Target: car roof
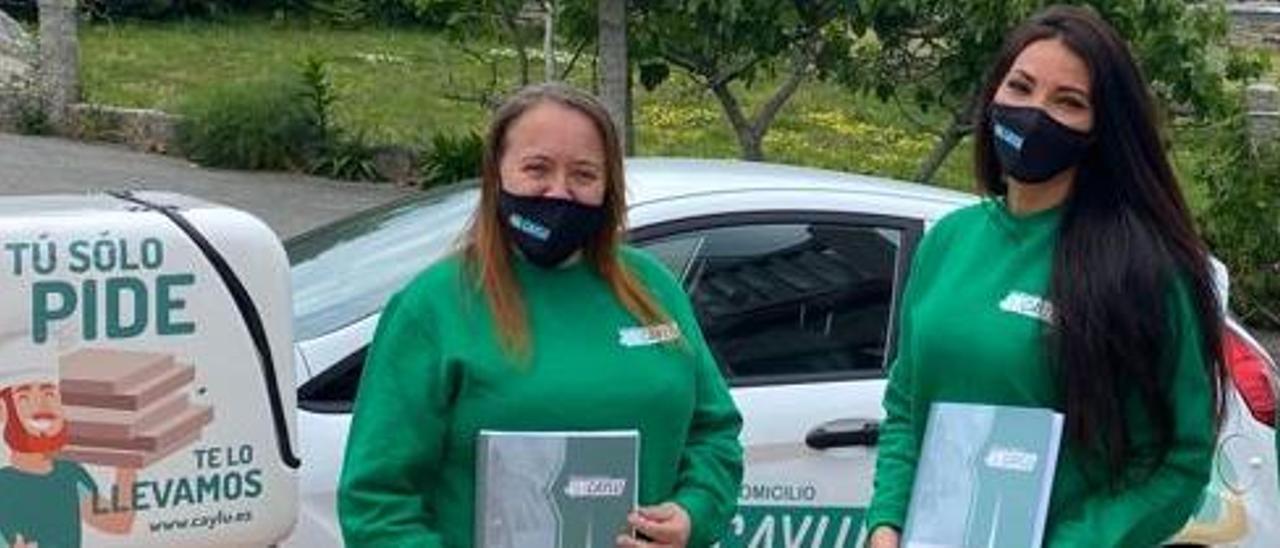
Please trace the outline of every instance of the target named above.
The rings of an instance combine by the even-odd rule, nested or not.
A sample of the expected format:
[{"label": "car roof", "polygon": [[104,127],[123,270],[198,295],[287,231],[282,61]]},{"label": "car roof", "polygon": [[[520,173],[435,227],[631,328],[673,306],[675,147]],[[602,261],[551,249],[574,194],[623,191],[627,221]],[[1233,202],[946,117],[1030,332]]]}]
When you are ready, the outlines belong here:
[{"label": "car roof", "polygon": [[627,159],[625,163],[629,202],[634,205],[697,195],[775,190],[801,190],[867,194],[961,205],[972,203],[976,197],[971,194],[948,189],[878,177],[813,168],[735,160],[646,157]]},{"label": "car roof", "polygon": [[[948,209],[972,204],[979,198],[975,195],[954,190],[880,177],[847,173],[822,169],[728,159],[705,159],[662,157],[625,158],[629,207],[664,201],[706,195],[747,193],[765,191],[798,191],[831,192],[889,198],[938,204]],[[476,178],[436,187],[424,193],[416,193],[354,214],[339,220],[290,237],[286,243],[295,244],[314,239],[332,231],[332,227],[397,211],[414,208],[445,196],[462,194],[479,195],[479,182]]]}]

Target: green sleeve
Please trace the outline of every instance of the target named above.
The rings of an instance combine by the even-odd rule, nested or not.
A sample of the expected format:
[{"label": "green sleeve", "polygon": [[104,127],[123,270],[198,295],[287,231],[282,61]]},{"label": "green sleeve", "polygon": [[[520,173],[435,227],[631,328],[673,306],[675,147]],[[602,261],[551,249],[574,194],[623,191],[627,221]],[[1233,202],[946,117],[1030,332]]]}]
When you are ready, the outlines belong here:
[{"label": "green sleeve", "polygon": [[[389,302],[382,315],[362,373],[339,486],[338,507],[345,544],[355,547],[390,546],[441,547],[443,541],[433,528],[434,511],[428,496],[440,461],[448,414],[448,373],[440,359],[439,344],[426,310],[411,306],[403,291]],[[411,418],[413,429],[404,428]]]},{"label": "green sleeve", "polygon": [[921,266],[925,259],[925,247],[922,243],[914,261],[900,307],[897,336],[897,354],[890,368],[889,377],[882,403],[886,417],[880,429],[872,500],[866,516],[866,529],[869,534],[879,527],[888,526],[901,531],[904,526],[919,454],[916,420],[924,421],[927,417],[916,417],[914,411],[915,388],[914,377],[915,362],[912,357],[913,311],[921,285]]},{"label": "green sleeve", "polygon": [[694,410],[680,463],[676,488],[672,501],[681,506],[689,514],[692,524],[689,546],[695,548],[713,546],[735,514],[743,475],[743,451],[739,437],[742,426],[742,420],[718,365],[701,332],[687,295],[665,267],[639,250],[627,249],[633,266],[642,272],[651,291],[661,298],[661,304],[677,324],[688,346],[679,350],[690,352],[694,355],[696,385]]},{"label": "green sleeve", "polygon": [[[1176,302],[1171,309],[1177,325],[1173,375],[1170,386],[1175,410],[1173,444],[1163,463],[1148,475],[1126,474],[1132,477],[1121,489],[1096,493],[1084,500],[1075,511],[1049,525],[1045,546],[1062,548],[1079,546],[1120,547],[1158,546],[1180,531],[1199,506],[1210,477],[1216,430],[1212,402],[1212,389],[1205,371],[1199,327],[1187,291],[1176,291]],[[1135,446],[1136,458],[1150,457],[1153,449],[1151,442]]]},{"label": "green sleeve", "polygon": [[[692,316],[691,311],[686,310],[684,323],[679,327],[689,338],[692,351],[696,353],[696,399],[693,416],[680,464],[676,494],[672,499],[689,513],[693,526],[689,547],[709,547],[718,539],[736,511],[743,473],[743,451],[739,438],[742,420],[717,364]],[[689,308],[687,298],[682,307]]]}]

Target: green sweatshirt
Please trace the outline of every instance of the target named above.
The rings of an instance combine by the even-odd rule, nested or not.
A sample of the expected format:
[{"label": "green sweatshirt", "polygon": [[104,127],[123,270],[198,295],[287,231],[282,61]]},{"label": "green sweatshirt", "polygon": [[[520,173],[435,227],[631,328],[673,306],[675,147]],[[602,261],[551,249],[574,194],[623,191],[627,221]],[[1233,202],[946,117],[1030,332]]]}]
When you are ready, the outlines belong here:
[{"label": "green sweatshirt", "polygon": [[646,506],[673,500],[687,511],[693,523],[691,547],[710,546],[734,514],[742,473],[741,418],[697,325],[686,295],[662,264],[636,250],[623,247],[619,256],[677,324],[681,338],[676,344],[661,344],[637,335],[638,322],[621,305],[593,268],[583,261],[560,269],[543,269],[516,258],[514,268],[527,310],[532,354],[525,360],[510,358],[501,351],[488,308],[459,258],[449,258],[427,269],[389,302],[383,313],[361,378],[340,485],[338,505],[345,541],[351,546],[468,548],[472,545],[476,439],[479,429],[518,431],[639,429],[641,436],[639,501]]},{"label": "green sweatshirt", "polygon": [[[1013,216],[1001,201],[989,200],[946,216],[926,235],[917,252],[901,310],[899,348],[883,401],[887,416],[881,432],[873,498],[866,521],[870,530],[885,524],[901,530],[910,500],[918,453],[932,402],[943,401],[1062,409],[1053,377],[1049,370],[1043,337],[1052,313],[1047,295],[1060,212],[1057,208],[1021,217]],[[1140,470],[1126,470],[1119,490],[1100,488],[1086,479],[1104,477],[1096,459],[1083,460],[1073,443],[1064,442],[1055,476],[1044,542],[1049,547],[1137,547],[1157,545],[1177,533],[1197,508],[1209,478],[1215,434],[1209,380],[1205,377],[1198,327],[1187,291],[1172,291],[1169,317],[1178,334],[1169,371],[1175,407],[1173,446],[1163,465],[1144,477]],[[1136,453],[1151,452],[1155,432],[1135,413],[1129,417]]]}]

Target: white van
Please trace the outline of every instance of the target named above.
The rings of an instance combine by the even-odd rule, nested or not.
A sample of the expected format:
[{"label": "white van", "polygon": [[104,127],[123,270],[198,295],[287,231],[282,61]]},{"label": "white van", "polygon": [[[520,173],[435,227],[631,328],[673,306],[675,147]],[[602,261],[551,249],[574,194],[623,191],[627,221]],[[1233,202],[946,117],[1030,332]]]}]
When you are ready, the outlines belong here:
[{"label": "white van", "polygon": [[172,194],[122,192],[109,195],[0,197],[0,412],[4,433],[0,461],[0,546],[266,546],[288,536],[296,519],[298,492],[290,282],[287,258],[277,237],[266,225],[245,213]]}]

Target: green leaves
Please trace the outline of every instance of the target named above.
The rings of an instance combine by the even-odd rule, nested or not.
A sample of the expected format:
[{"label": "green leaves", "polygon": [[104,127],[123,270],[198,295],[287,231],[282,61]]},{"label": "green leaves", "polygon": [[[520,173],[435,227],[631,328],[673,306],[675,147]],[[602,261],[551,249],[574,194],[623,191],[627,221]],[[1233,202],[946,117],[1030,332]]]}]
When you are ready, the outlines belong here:
[{"label": "green leaves", "polygon": [[1227,265],[1232,277],[1232,307],[1247,323],[1280,329],[1280,145],[1271,145],[1254,152],[1248,142],[1244,115],[1237,106],[1208,145],[1211,150],[1197,167],[1193,176],[1208,188],[1208,205],[1198,220],[1214,254]]},{"label": "green leaves", "polygon": [[383,179],[375,163],[376,150],[363,132],[345,132],[333,123],[332,111],[338,99],[324,61],[317,57],[309,57],[294,74],[247,82],[235,82],[211,88],[183,104],[184,121],[179,127],[179,146],[190,158],[202,165],[240,169],[303,170],[313,174],[349,180],[374,181]]},{"label": "green leaves", "polygon": [[337,100],[337,96],[330,78],[325,61],[317,56],[310,56],[303,62],[300,73],[302,88],[299,93],[310,113],[319,137],[322,141],[328,138],[332,130],[331,113],[333,106]]},{"label": "green leaves", "polygon": [[296,169],[305,166],[308,146],[316,141],[315,124],[306,106],[298,100],[302,87],[296,78],[271,78],[248,82],[231,82],[204,90],[180,106],[185,118],[179,128],[179,148],[196,162],[208,166],[247,169]]},{"label": "green leaves", "polygon": [[437,133],[423,151],[420,168],[423,188],[446,184],[450,184],[479,177],[483,152],[483,139],[473,131],[459,134]]},{"label": "green leaves", "polygon": [[652,91],[668,79],[670,75],[670,65],[660,60],[653,59],[644,61],[638,64],[639,74],[639,79],[643,87],[648,91]]},{"label": "green leaves", "polygon": [[[888,89],[901,89],[922,106],[940,104],[963,105],[981,79],[1008,31],[1049,2],[1021,0],[869,0],[860,5],[854,28],[867,27],[880,43],[883,54],[872,60],[876,68],[859,75],[841,78],[850,88],[883,92]],[[1263,69],[1257,56],[1231,49],[1227,43],[1228,21],[1222,1],[1191,4],[1181,0],[1073,0],[1066,3],[1091,5],[1129,41],[1146,75],[1154,82],[1163,102],[1188,106],[1196,116],[1220,116],[1226,103],[1225,83],[1257,77]]]}]

